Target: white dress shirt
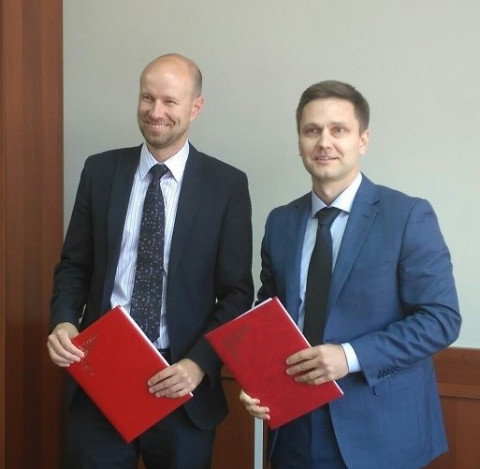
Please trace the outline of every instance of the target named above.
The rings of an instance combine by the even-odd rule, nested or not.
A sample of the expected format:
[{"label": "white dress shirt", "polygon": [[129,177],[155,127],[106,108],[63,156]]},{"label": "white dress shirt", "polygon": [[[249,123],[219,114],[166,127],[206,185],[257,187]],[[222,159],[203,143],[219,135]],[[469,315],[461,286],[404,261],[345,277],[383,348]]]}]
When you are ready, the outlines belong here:
[{"label": "white dress shirt", "polygon": [[[157,162],[144,143],[141,149],[140,160],[135,175],[124,226],[120,254],[115,277],[114,285],[111,297],[111,307],[122,305],[129,313],[134,283],[140,227],[144,200],[151,178],[149,171]],[[166,304],[166,284],[168,277],[168,270],[170,250],[179,197],[186,163],[188,158],[189,148],[189,142],[187,141],[181,150],[164,162],[169,170],[161,179],[161,186],[164,198],[165,212],[165,228],[163,289],[160,324],[160,336],[154,344],[156,348],[161,349],[169,348],[169,341],[165,318]]]},{"label": "white dress shirt", "polygon": [[[307,223],[302,251],[300,278],[300,297],[301,301],[298,324],[301,329],[303,329],[305,309],[305,297],[308,269],[315,242],[318,223],[317,212],[327,206],[312,190],[311,196],[312,202],[312,211]],[[329,206],[337,208],[341,211],[337,216],[332,224],[330,229],[332,237],[332,271],[335,267],[336,261],[354,199],[361,183],[362,177],[360,172],[351,185],[344,190]],[[350,373],[362,370],[353,347],[348,343],[342,344],[346,356]]]}]

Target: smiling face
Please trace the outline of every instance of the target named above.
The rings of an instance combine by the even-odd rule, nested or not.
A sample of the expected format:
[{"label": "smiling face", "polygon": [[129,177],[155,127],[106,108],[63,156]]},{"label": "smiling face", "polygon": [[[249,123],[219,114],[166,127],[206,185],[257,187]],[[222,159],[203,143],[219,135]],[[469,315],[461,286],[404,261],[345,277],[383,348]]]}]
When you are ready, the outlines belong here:
[{"label": "smiling face", "polygon": [[312,177],[313,188],[315,192],[325,203],[329,204],[344,190],[352,183],[360,170],[360,156],[366,152],[369,140],[368,129],[361,132],[358,120],[355,115],[354,106],[350,101],[336,98],[315,99],[304,106],[299,125],[299,152],[305,167]]},{"label": "smiling face", "polygon": [[203,105],[203,98],[197,95],[194,80],[194,76],[191,64],[180,57],[174,56],[164,56],[154,61],[145,68],[140,80],[140,90],[137,114],[138,125],[152,155],[159,161],[164,161],[181,149],[187,138],[190,124],[199,114]]}]

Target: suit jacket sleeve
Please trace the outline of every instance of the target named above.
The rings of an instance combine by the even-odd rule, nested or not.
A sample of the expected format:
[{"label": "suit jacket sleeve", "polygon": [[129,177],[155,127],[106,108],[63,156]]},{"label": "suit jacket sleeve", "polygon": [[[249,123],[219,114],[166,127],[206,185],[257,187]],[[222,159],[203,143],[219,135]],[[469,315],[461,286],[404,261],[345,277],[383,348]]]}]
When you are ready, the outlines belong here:
[{"label": "suit jacket sleeve", "polygon": [[[51,303],[51,329],[61,322],[70,322],[76,325],[82,317],[82,327],[86,327],[110,308],[109,302],[118,255],[119,248],[113,246],[120,246],[124,216],[128,203],[128,199],[135,169],[138,163],[140,147],[133,147],[127,149],[115,150],[92,156],[87,158],[81,175],[73,210],[65,238],[60,261],[55,270],[53,291]],[[122,203],[116,198],[115,208],[112,203],[112,190],[115,179],[119,181],[117,192],[121,194]],[[110,229],[110,242],[108,235],[108,218],[115,212],[116,225]],[[121,159],[123,163],[123,170],[119,171]],[[114,177],[119,172],[126,177]],[[112,236],[116,239],[116,243],[111,243]]]},{"label": "suit jacket sleeve", "polygon": [[[451,344],[458,336],[461,322],[449,251],[442,236],[435,213],[427,201],[416,199],[403,228],[396,275],[397,279],[396,287],[403,315],[385,326],[350,341],[356,352],[368,384],[372,386],[406,368],[411,367]],[[378,279],[377,290],[371,294],[382,299],[382,279]],[[383,314],[387,317],[393,312],[384,310]]]},{"label": "suit jacket sleeve", "polygon": [[272,266],[269,249],[271,228],[270,225],[271,213],[267,219],[264,236],[262,240],[261,249],[261,264],[262,266],[260,274],[261,285],[257,293],[257,304],[262,302],[272,297],[277,296],[283,299],[286,296],[279,291],[275,281],[275,277],[272,271]]},{"label": "suit jacket sleeve", "polygon": [[92,228],[90,212],[90,180],[87,160],[81,175],[73,210],[62,251],[60,263],[55,267],[53,292],[51,303],[51,313],[50,326],[52,330],[60,322],[69,322],[77,325],[79,321],[88,297],[93,267],[93,245]]}]

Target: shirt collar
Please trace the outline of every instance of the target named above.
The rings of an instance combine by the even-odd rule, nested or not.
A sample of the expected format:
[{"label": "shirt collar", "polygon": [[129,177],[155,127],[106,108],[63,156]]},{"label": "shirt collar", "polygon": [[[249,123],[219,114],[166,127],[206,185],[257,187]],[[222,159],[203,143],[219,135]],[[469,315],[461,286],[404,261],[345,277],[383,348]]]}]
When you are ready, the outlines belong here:
[{"label": "shirt collar", "polygon": [[[362,175],[363,174],[359,173],[351,184],[334,200],[330,206],[337,208],[346,213],[350,213],[355,197],[362,180]],[[319,211],[327,206],[315,193],[312,189],[311,196],[311,201],[312,211],[311,216],[314,217]]]},{"label": "shirt collar", "polygon": [[[177,153],[173,155],[164,162],[174,179],[178,182],[182,180],[189,152],[189,142],[187,140],[182,148]],[[151,168],[158,163],[149,150],[145,142],[142,146],[141,151],[139,165],[139,174],[141,179],[145,179]]]}]

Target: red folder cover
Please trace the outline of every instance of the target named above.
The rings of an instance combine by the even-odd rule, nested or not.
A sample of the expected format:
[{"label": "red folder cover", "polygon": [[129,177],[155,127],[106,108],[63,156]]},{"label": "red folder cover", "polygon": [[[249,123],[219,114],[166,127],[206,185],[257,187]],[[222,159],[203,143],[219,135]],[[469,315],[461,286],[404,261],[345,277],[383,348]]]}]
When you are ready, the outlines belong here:
[{"label": "red folder cover", "polygon": [[181,398],[156,397],[148,391],[147,381],[155,374],[169,365],[126,311],[117,306],[93,323],[71,341],[85,352],[85,357],[79,362],[73,363],[66,369],[90,397],[128,443],[146,430],[192,397],[191,393]]},{"label": "red folder cover", "polygon": [[259,399],[262,406],[267,406],[270,410],[270,419],[266,423],[273,429],[344,395],[336,382],[332,381],[316,386],[295,382],[293,377],[286,374],[286,358],[294,353],[310,346],[305,338],[277,297],[266,300],[240,316],[210,332],[205,336],[248,395]]}]

